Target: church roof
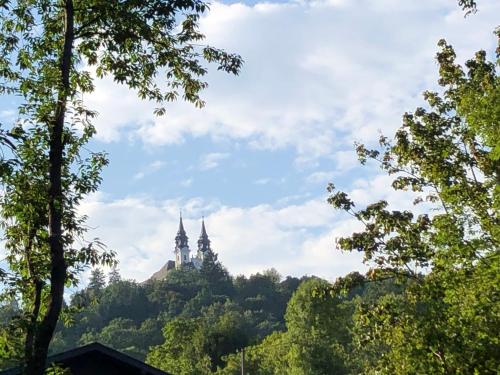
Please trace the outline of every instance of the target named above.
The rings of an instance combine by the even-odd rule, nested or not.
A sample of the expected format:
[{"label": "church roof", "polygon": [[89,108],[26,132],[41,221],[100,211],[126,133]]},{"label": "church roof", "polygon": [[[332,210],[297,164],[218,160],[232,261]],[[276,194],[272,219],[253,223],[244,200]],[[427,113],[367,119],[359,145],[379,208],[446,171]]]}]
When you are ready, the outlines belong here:
[{"label": "church roof", "polygon": [[175,261],[171,260],[168,260],[162,268],[156,272],[147,280],[144,282],[147,282],[151,280],[160,280],[164,279],[167,275],[169,271],[175,268]]},{"label": "church roof", "polygon": [[198,250],[204,252],[210,249],[210,241],[207,234],[205,226],[204,219],[202,219],[202,227],[200,236],[198,242]]},{"label": "church roof", "polygon": [[202,221],[202,225],[201,236],[199,237],[208,237],[205,226],[204,219],[203,217]]},{"label": "church roof", "polygon": [[188,238],[186,234],[186,232],[183,225],[182,216],[180,216],[179,228],[177,234],[175,238],[176,245],[178,248],[185,247],[188,245]]}]

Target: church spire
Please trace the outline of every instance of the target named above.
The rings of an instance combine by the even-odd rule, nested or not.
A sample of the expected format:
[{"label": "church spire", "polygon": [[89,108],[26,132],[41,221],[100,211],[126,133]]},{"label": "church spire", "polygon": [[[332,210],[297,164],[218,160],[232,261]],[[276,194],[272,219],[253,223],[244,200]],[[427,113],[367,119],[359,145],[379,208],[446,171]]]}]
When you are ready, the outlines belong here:
[{"label": "church spire", "polygon": [[207,234],[204,221],[204,218],[202,218],[202,227],[200,236],[198,240],[198,253],[204,253],[208,250],[210,249],[210,241]]},{"label": "church spire", "polygon": [[180,218],[179,227],[177,234],[175,238],[176,247],[180,249],[180,248],[187,247],[188,245],[188,238],[185,231],[183,224],[182,218],[182,214],[180,214]]}]

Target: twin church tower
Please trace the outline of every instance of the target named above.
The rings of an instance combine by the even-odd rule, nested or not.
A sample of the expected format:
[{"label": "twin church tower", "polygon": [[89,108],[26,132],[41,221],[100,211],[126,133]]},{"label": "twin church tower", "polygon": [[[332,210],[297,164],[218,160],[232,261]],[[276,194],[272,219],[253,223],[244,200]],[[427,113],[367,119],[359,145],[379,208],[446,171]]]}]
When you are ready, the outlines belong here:
[{"label": "twin church tower", "polygon": [[190,250],[188,242],[188,237],[183,225],[182,216],[180,216],[179,227],[175,240],[175,247],[174,252],[175,256],[175,260],[168,260],[164,266],[158,271],[153,274],[148,280],[160,280],[164,279],[169,271],[173,269],[180,269],[183,267],[193,267],[196,269],[200,269],[203,263],[203,261],[207,253],[211,250],[210,245],[210,241],[207,234],[203,218],[201,232],[198,242],[198,247],[196,255],[192,257],[190,254]]},{"label": "twin church tower", "polygon": [[180,216],[179,228],[175,240],[175,268],[179,269],[180,268],[187,265],[191,265],[200,270],[205,254],[212,249],[210,249],[210,241],[207,234],[205,226],[204,219],[202,219],[202,224],[201,233],[198,242],[198,249],[195,257],[190,257],[190,249],[188,243],[188,239],[183,225],[182,216]]}]

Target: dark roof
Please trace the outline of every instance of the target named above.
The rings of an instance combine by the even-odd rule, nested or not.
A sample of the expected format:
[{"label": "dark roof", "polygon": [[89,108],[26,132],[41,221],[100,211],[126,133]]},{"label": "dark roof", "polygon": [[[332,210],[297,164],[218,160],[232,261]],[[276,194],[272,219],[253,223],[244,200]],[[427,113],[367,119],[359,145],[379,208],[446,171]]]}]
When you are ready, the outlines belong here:
[{"label": "dark roof", "polygon": [[[99,374],[148,375],[168,375],[170,374],[142,362],[125,354],[98,343],[90,344],[47,357],[47,365],[58,364],[70,368],[72,374],[76,375],[81,374]],[[18,375],[22,373],[21,367],[0,371],[0,375]]]},{"label": "dark roof", "polygon": [[200,236],[198,242],[198,250],[202,252],[207,252],[210,248],[210,241],[207,234],[205,226],[204,219],[202,221],[202,227]]},{"label": "dark roof", "polygon": [[180,216],[179,227],[175,240],[176,245],[178,248],[187,247],[188,245],[188,238],[187,236],[183,225],[182,216]]}]

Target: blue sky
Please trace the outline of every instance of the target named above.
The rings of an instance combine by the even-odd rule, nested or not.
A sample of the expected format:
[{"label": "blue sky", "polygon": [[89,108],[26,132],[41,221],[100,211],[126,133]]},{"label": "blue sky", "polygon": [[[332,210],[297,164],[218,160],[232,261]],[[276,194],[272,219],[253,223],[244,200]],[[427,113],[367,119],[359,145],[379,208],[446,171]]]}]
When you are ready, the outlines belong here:
[{"label": "blue sky", "polygon": [[[201,111],[186,103],[171,104],[165,117],[155,118],[152,114],[153,105],[137,99],[134,93],[106,79],[96,82],[96,92],[84,98],[88,106],[101,114],[96,122],[98,135],[92,146],[96,150],[104,149],[109,153],[111,164],[105,171],[101,190],[86,201],[80,211],[89,215],[90,237],[98,237],[117,252],[122,275],[142,281],[173,257],[173,242],[181,208],[192,248],[199,234],[202,214],[206,217],[207,230],[220,259],[233,274],[248,274],[273,267],[284,275],[316,274],[331,279],[354,270],[365,270],[360,254],[342,254],[334,249],[335,238],[359,228],[359,224],[327,207],[325,187],[329,181],[350,192],[360,205],[385,197],[396,207],[408,206],[408,197],[389,188],[390,181],[374,166],[358,168],[353,147],[355,141],[373,144],[380,132],[390,136],[400,124],[401,115],[422,104],[421,91],[435,87],[437,67],[434,57],[437,41],[444,37],[455,46],[461,61],[472,56],[477,49],[494,50],[493,31],[498,22],[500,3],[494,0],[481,0],[478,14],[465,18],[454,0],[318,0],[286,2],[215,2],[200,24],[209,44],[241,54],[246,61],[239,77],[232,77],[212,69],[207,79],[210,86],[202,95],[208,104]],[[2,98],[0,113],[3,122],[12,118],[12,103]]]}]

